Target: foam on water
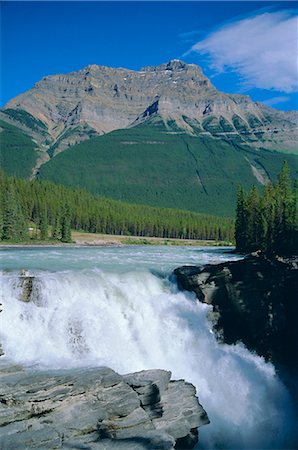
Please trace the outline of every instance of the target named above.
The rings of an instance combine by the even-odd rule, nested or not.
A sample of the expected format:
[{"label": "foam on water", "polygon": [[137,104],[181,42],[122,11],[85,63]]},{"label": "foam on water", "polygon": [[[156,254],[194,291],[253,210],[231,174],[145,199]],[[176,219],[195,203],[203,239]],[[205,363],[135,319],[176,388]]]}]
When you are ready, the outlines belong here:
[{"label": "foam on water", "polygon": [[147,270],[131,271],[126,273],[105,271],[96,268],[87,271],[37,272],[34,284],[33,301],[29,303],[19,302],[20,290],[17,272],[4,272],[1,277],[3,311],[1,315],[1,342],[9,360],[33,366],[57,368],[83,366],[108,366],[121,373],[153,368],[162,368],[171,370],[175,379],[183,378],[195,385],[201,402],[209,415],[212,424],[200,429],[200,446],[205,449],[224,448],[277,448],[294,448],[295,434],[293,413],[290,399],[286,390],[275,374],[274,367],[251,353],[242,346],[219,345],[214,336],[207,315],[210,306],[199,303],[192,295],[181,292],[168,280],[155,276]]}]

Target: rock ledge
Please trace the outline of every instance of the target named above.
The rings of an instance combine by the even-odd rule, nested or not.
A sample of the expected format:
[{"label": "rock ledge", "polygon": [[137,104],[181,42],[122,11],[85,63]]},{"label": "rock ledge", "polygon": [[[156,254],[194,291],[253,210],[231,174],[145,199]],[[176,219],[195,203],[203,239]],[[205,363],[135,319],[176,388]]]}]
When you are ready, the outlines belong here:
[{"label": "rock ledge", "polygon": [[5,450],[28,449],[51,449],[70,448],[107,450],[114,449],[140,450],[145,449],[165,450],[193,448],[198,439],[197,427],[210,423],[208,417],[198,400],[194,386],[182,380],[171,382],[171,372],[163,370],[148,370],[122,376],[108,368],[63,370],[55,371],[30,371],[18,366],[9,366],[1,365],[0,370],[1,385],[0,392],[0,439]]}]

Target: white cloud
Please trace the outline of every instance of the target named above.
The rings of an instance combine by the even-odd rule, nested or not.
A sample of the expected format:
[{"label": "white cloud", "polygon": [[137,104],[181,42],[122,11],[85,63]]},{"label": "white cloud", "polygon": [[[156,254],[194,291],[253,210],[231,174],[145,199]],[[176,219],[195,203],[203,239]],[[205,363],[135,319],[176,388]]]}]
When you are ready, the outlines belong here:
[{"label": "white cloud", "polygon": [[288,96],[278,96],[265,100],[261,101],[268,106],[271,106],[286,102],[290,101],[292,99]]},{"label": "white cloud", "polygon": [[272,89],[284,92],[297,92],[297,42],[298,16],[289,11],[280,11],[278,12],[267,12],[231,23],[216,31],[194,45],[190,50],[208,56],[211,67],[218,73],[233,69],[248,86],[266,89]]}]

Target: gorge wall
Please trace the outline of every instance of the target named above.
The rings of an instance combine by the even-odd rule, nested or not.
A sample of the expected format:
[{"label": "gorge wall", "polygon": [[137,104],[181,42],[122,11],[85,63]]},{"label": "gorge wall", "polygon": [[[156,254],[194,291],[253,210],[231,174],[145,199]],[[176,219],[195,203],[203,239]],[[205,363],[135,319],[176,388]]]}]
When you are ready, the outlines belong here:
[{"label": "gorge wall", "polygon": [[241,341],[250,349],[263,356],[268,360],[291,367],[297,367],[298,333],[296,323],[298,311],[297,297],[298,287],[298,270],[297,259],[285,260],[281,258],[271,259],[256,255],[247,257],[243,260],[227,262],[216,265],[208,265],[200,267],[186,266],[176,269],[174,273],[177,277],[178,285],[183,289],[195,292],[198,299],[213,306],[213,316],[214,328],[220,339],[229,344]]}]

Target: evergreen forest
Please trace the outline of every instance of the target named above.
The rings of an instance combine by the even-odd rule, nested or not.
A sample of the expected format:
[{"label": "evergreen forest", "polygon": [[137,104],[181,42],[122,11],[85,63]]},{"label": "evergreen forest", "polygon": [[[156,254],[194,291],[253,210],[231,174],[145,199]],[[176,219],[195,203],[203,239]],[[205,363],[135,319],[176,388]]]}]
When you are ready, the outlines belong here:
[{"label": "evergreen forest", "polygon": [[[229,217],[233,217],[235,213],[236,193],[236,186],[241,184],[246,191],[255,183],[261,190],[262,185],[253,173],[252,168],[266,181],[270,179],[275,181],[285,159],[288,163],[294,178],[298,176],[298,155],[275,152],[264,149],[260,151],[243,144],[240,138],[232,134],[227,138],[219,140],[206,134],[191,136],[176,128],[167,129],[163,123],[156,117],[145,123],[132,128],[117,130],[82,142],[56,154],[40,168],[36,178],[64,185],[71,188],[81,187],[94,195],[98,195],[134,204],[144,204],[155,207],[188,210],[202,214]],[[9,172],[3,167],[7,174],[20,176],[12,171]]]},{"label": "evergreen forest", "polygon": [[298,180],[292,183],[288,165],[285,161],[276,183],[270,183],[266,185],[261,195],[254,186],[246,195],[242,187],[238,187],[235,230],[236,250],[240,252],[249,252],[260,250],[267,254],[273,254],[289,256],[298,253]]},{"label": "evergreen forest", "polygon": [[58,240],[64,242],[71,242],[71,229],[94,233],[117,234],[124,235],[211,240],[232,241],[234,236],[234,221],[228,218],[218,217],[174,209],[164,209],[147,206],[130,204],[93,195],[82,189],[72,189],[46,181],[36,180],[31,181],[19,178],[7,176],[4,172],[0,172],[0,235],[1,241],[17,242],[25,242],[31,239],[46,240]]}]

